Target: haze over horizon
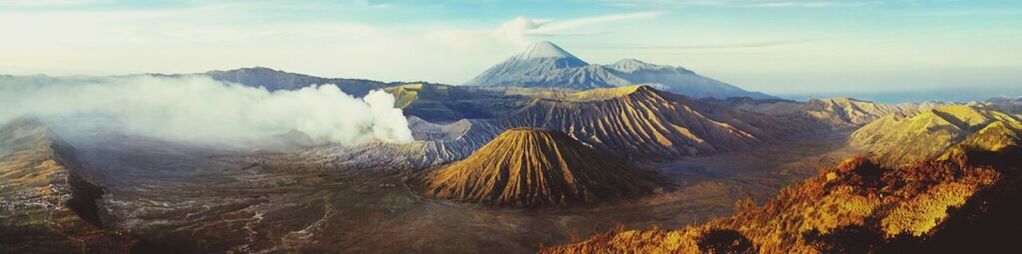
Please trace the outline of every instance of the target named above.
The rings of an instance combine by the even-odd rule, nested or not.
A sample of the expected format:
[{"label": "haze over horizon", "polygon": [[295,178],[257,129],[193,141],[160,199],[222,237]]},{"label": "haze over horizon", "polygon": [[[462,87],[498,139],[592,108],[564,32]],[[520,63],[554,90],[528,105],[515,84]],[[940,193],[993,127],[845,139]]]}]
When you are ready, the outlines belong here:
[{"label": "haze over horizon", "polygon": [[325,77],[363,78],[386,81],[425,81],[460,84],[518,51],[529,42],[549,39],[589,63],[610,63],[625,58],[636,58],[650,63],[682,66],[704,75],[748,89],[791,98],[817,95],[846,96],[890,102],[926,99],[886,98],[884,94],[929,94],[947,100],[1022,95],[1022,4],[1012,1],[896,0],[862,1],[690,0],[668,1],[653,0],[539,1],[516,5],[507,1],[466,1],[450,0],[428,3],[413,1],[314,1],[297,4],[280,1],[239,2],[66,0],[56,1],[0,0],[0,26],[10,38],[0,50],[5,59],[0,65],[2,74],[97,75],[140,73],[187,73],[260,66]]}]

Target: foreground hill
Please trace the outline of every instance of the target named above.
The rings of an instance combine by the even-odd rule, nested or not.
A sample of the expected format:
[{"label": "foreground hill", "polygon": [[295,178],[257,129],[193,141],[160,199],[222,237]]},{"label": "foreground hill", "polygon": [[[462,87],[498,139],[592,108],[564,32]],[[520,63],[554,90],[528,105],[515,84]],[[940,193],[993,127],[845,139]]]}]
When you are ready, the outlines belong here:
[{"label": "foreground hill", "polygon": [[646,174],[632,169],[627,163],[612,156],[600,153],[589,148],[561,132],[526,128],[514,128],[506,131],[464,160],[447,165],[435,170],[425,172],[412,182],[427,196],[502,206],[522,207],[555,206],[590,203],[623,197],[635,197],[651,193],[656,186]]},{"label": "foreground hill", "polygon": [[1022,196],[1019,185],[1022,180],[1022,155],[1016,146],[996,152],[953,149],[940,159],[898,168],[881,167],[864,158],[851,159],[834,168],[827,169],[803,183],[786,188],[774,199],[757,208],[749,202],[740,203],[744,210],[731,217],[712,221],[703,225],[675,230],[619,231],[595,236],[582,242],[545,249],[547,253],[786,253],[994,253],[1017,248],[1016,235],[1022,228],[1022,206],[1017,202]]},{"label": "foreground hill", "polygon": [[537,42],[505,61],[485,71],[465,84],[479,86],[508,86],[581,89],[603,88],[624,86],[640,84],[652,86],[665,91],[697,98],[713,97],[722,99],[730,97],[773,98],[766,94],[746,91],[738,87],[699,75],[692,71],[681,67],[651,64],[632,59],[625,59],[610,65],[589,64],[550,42]]},{"label": "foreground hill", "polygon": [[936,158],[958,144],[994,151],[998,151],[1015,143],[1022,137],[1022,121],[1019,117],[995,111],[969,106],[956,105],[952,106],[944,106],[912,115],[890,115],[863,127],[852,134],[850,143],[868,151],[885,165],[904,165]]},{"label": "foreground hill", "polygon": [[74,164],[73,149],[37,121],[26,119],[17,119],[0,128],[0,194],[4,198],[0,202],[0,253],[66,253],[70,250],[92,253],[126,253],[136,243],[132,237],[101,230],[103,225],[95,201],[104,191],[70,169]]}]

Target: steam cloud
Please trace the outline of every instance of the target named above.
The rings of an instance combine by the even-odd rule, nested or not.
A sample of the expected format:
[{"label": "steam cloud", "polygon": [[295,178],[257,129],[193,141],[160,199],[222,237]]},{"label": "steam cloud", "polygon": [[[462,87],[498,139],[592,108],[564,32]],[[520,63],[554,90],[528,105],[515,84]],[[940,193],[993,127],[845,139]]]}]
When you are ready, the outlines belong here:
[{"label": "steam cloud", "polygon": [[382,91],[373,91],[363,98],[355,98],[342,92],[337,86],[329,84],[303,88],[298,90],[270,92],[264,89],[219,82],[203,76],[170,77],[132,76],[102,78],[80,77],[57,78],[49,77],[0,77],[0,124],[24,115],[51,118],[93,116],[114,119],[124,128],[135,133],[170,139],[194,141],[224,141],[259,138],[294,131],[305,133],[315,141],[345,144],[356,144],[376,140],[399,143],[412,141],[412,135],[402,111],[394,107],[395,97]]}]

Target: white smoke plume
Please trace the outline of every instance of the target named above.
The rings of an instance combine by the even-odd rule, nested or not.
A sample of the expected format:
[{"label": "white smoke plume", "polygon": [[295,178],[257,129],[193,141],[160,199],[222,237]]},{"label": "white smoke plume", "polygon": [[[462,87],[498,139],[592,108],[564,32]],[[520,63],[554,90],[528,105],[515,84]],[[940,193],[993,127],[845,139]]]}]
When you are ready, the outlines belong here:
[{"label": "white smoke plume", "polygon": [[412,141],[412,135],[402,111],[394,106],[394,96],[382,91],[373,91],[363,98],[356,98],[344,93],[336,86],[330,84],[308,87],[299,90],[270,92],[264,89],[220,82],[204,76],[171,77],[131,76],[95,78],[91,77],[0,76],[0,124],[24,115],[46,118],[99,117],[115,120],[121,126],[132,133],[169,139],[192,141],[225,141],[254,139],[296,131],[305,133],[315,141],[352,145],[375,140],[400,143]]}]

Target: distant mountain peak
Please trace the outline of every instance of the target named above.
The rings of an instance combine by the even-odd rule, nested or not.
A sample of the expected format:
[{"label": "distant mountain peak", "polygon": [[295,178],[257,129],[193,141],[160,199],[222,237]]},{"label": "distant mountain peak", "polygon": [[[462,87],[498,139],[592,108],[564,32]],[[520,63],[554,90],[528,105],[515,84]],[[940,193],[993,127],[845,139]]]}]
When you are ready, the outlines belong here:
[{"label": "distant mountain peak", "polygon": [[647,62],[642,61],[638,59],[632,58],[626,58],[619,60],[612,64],[613,65],[638,65],[642,66],[647,65],[654,65]]},{"label": "distant mountain peak", "polygon": [[523,59],[557,58],[573,58],[577,59],[577,57],[549,41],[538,41],[540,42],[535,42],[526,47],[523,51],[516,55],[516,58]]},{"label": "distant mountain peak", "polygon": [[659,65],[646,62],[637,59],[631,58],[625,58],[614,63],[608,67],[618,71],[627,72],[633,72],[643,70],[655,70],[670,69],[675,67],[664,65]]},{"label": "distant mountain peak", "polygon": [[267,71],[282,72],[284,71],[274,69],[272,68],[260,66],[253,66],[251,67],[247,67],[236,69],[237,70],[254,70]]},{"label": "distant mountain peak", "polygon": [[548,41],[541,41],[529,45],[525,50],[490,68],[463,84],[466,85],[491,86],[508,86],[553,88],[586,89],[616,87],[640,84],[650,85],[660,90],[697,98],[713,97],[719,99],[742,96],[758,99],[774,98],[768,95],[756,92],[750,92],[726,83],[699,75],[692,71],[681,67],[651,64],[635,59],[625,59],[610,65],[590,64],[578,58],[560,47]]}]

